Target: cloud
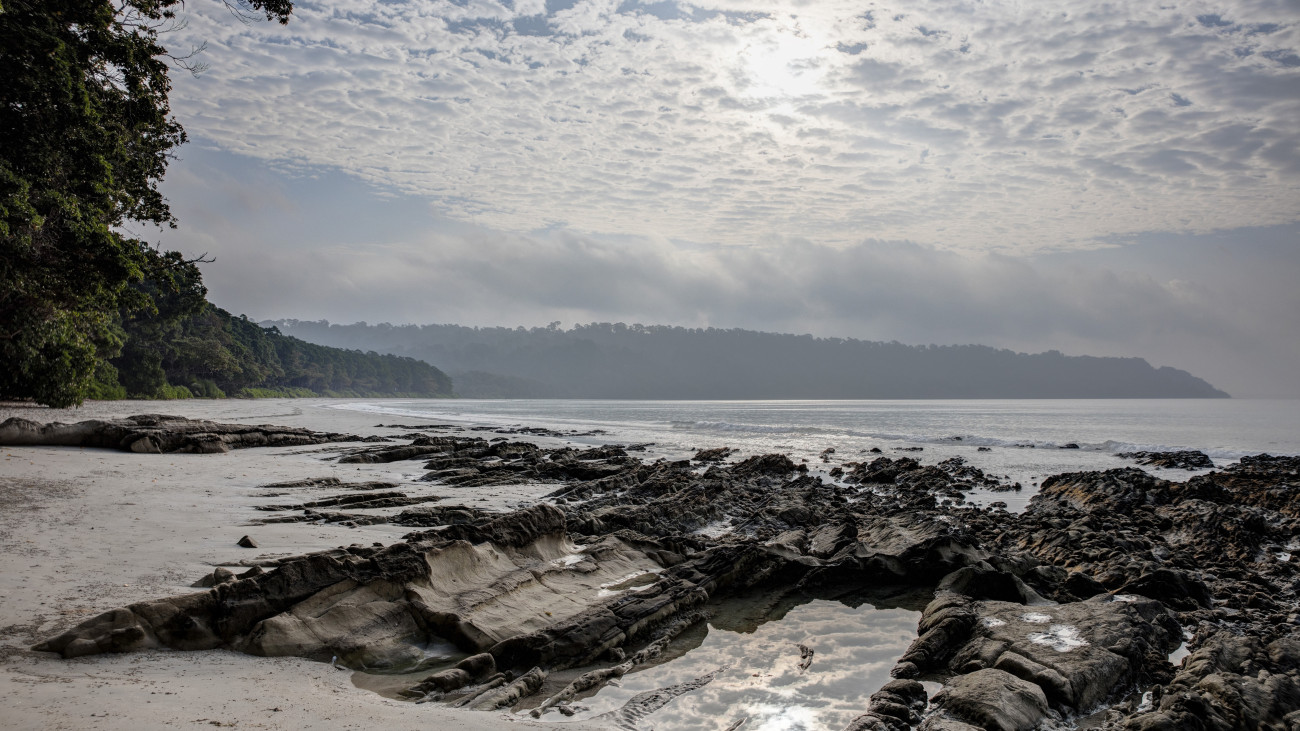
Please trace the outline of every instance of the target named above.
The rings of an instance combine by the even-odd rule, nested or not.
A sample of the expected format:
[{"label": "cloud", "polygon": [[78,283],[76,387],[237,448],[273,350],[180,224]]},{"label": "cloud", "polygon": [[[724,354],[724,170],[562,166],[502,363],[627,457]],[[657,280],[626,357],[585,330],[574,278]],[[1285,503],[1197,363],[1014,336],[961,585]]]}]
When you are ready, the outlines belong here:
[{"label": "cloud", "polygon": [[1300,10],[1283,0],[1168,6],[1082,2],[872,5],[836,0],[785,7],[735,0],[648,3],[593,0],[560,3],[342,0],[299,3],[289,26],[236,24],[219,3],[191,4],[190,26],[174,37],[178,47],[207,40],[210,69],[201,79],[177,78],[172,105],[187,129],[228,151],[282,164],[325,166],[434,203],[440,215],[501,231],[526,232],[555,227],[592,234],[646,235],[729,244],[751,244],[784,236],[843,246],[870,237],[954,249],[1016,252],[1093,246],[1102,237],[1148,231],[1198,231],[1292,223],[1300,210],[1300,68],[1291,63],[1300,39]]},{"label": "cloud", "polygon": [[1294,363],[1300,362],[1300,290],[1300,226],[1250,229],[1208,236],[1167,235],[1108,242],[1107,248],[1030,256],[948,251],[920,244],[869,239],[833,246],[793,237],[771,237],[753,246],[691,244],[658,236],[590,236],[561,228],[528,235],[439,220],[414,196],[382,196],[335,172],[295,179],[256,164],[196,147],[169,172],[166,190],[183,225],[164,234],[164,245],[192,254],[206,251],[217,259],[203,269],[214,303],[253,317],[515,326],[612,321],[744,328],[915,343],[981,343],[1035,352],[1053,348],[1076,354],[1138,356],[1191,371],[1236,395],[1300,395]]}]

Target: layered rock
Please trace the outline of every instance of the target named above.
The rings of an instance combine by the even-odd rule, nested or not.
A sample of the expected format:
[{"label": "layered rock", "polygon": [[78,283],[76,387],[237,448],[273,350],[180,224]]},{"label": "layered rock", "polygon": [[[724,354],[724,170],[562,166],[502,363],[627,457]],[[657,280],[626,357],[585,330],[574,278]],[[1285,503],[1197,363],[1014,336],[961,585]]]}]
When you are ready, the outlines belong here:
[{"label": "layered rock", "polygon": [[[258,654],[337,659],[348,667],[396,669],[419,667],[425,642],[448,640],[473,657],[418,684],[410,694],[425,700],[456,692],[468,708],[501,708],[536,690],[548,672],[585,667],[582,691],[621,675],[702,617],[709,603],[741,591],[814,592],[823,587],[911,584],[936,587],[912,645],[893,668],[896,679],[869,696],[853,729],[1029,728],[1046,719],[1071,718],[1112,704],[1110,723],[1135,728],[1244,728],[1293,722],[1297,708],[1296,567],[1288,549],[1300,536],[1300,459],[1262,456],[1182,483],[1167,482],[1135,468],[1061,475],[1048,479],[1022,515],[959,505],[963,491],[1007,487],[955,459],[929,466],[907,457],[846,464],[843,481],[824,481],[783,455],[760,455],[727,465],[728,451],[702,451],[694,461],[643,461],[619,447],[543,449],[527,443],[420,434],[409,443],[351,450],[342,462],[425,459],[426,480],[449,488],[517,482],[556,484],[546,503],[503,515],[461,505],[414,506],[435,497],[412,497],[381,482],[363,487],[309,479],[275,487],[356,491],[263,508],[300,512],[292,520],[383,521],[420,528],[390,547],[360,546],[271,561],[240,575],[221,569],[202,579],[207,591],[134,605],[103,614],[37,646],[69,656],[166,646],[179,649],[231,648]],[[273,438],[204,427],[187,443],[149,416],[63,434],[97,434],[98,446],[197,449],[207,434],[230,435],[229,447]],[[641,697],[607,719],[624,727],[712,675]],[[1166,659],[1188,628],[1198,628],[1190,657],[1176,676]],[[932,705],[917,679],[945,681]],[[1149,687],[1153,701],[1146,706],[1121,699]],[[394,516],[355,512],[380,507],[406,509]],[[43,433],[20,423],[15,434]]]},{"label": "layered rock", "polygon": [[226,424],[162,415],[139,415],[116,420],[92,420],[69,424],[55,422],[44,424],[16,417],[0,422],[0,446],[66,446],[103,448],[142,453],[170,453],[175,452],[220,453],[235,449],[254,447],[298,446],[344,441],[360,441],[359,437],[342,434],[315,432],[307,429],[261,425]]}]

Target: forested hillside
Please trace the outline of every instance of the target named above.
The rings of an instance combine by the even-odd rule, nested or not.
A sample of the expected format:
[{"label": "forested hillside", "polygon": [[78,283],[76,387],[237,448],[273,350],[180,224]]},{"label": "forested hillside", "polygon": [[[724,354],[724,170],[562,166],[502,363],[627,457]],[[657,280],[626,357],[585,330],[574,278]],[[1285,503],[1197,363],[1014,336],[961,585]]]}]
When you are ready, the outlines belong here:
[{"label": "forested hillside", "polygon": [[697,399],[1004,398],[1224,397],[1228,395],[1186,372],[1168,367],[1154,368],[1141,358],[1067,356],[1057,352],[1026,354],[979,345],[929,346],[730,330],[599,323],[562,328],[474,328],[451,325],[404,326],[355,324],[349,325],[287,320],[275,322],[283,332],[312,342],[418,357],[452,374],[460,396]]},{"label": "forested hillside", "polygon": [[[250,356],[239,347],[260,341],[255,333],[238,334],[230,316],[212,309],[203,325],[198,318],[206,303],[196,263],[124,232],[148,225],[175,226],[175,220],[158,187],[175,148],[187,139],[169,107],[170,67],[198,70],[160,44],[160,35],[178,27],[182,0],[60,0],[0,3],[0,194],[0,398],[28,400],[56,407],[78,404],[88,397],[121,395],[184,396],[184,383],[204,371],[203,388],[215,393],[219,382],[230,388],[327,381],[313,377],[322,369],[295,363],[293,353],[321,355],[300,345],[277,344],[274,359],[269,351]],[[244,23],[260,16],[286,24],[292,11],[291,0],[241,0],[228,6]],[[158,291],[185,299],[181,311],[150,297]],[[360,375],[366,369],[356,357],[348,355],[349,368]],[[150,340],[181,335],[185,341]]]},{"label": "forested hillside", "polygon": [[152,398],[250,396],[407,396],[430,397],[451,395],[451,381],[444,373],[422,361],[410,358],[322,346],[281,334],[275,327],[265,328],[241,316],[236,317],[208,302],[197,266],[175,254],[165,254],[151,270],[152,276],[136,286],[155,305],[152,310],[121,313],[124,343],[119,354],[98,370],[91,398],[143,397]]}]

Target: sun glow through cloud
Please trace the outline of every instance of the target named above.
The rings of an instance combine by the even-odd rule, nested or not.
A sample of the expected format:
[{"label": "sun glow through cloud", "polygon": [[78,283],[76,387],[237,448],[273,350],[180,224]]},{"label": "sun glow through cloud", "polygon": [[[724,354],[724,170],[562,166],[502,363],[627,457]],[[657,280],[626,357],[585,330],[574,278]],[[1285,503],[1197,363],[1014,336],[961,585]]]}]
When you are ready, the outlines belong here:
[{"label": "sun glow through cloud", "polygon": [[824,92],[825,67],[834,51],[799,31],[787,28],[779,28],[747,46],[741,56],[742,71],[745,82],[740,93],[752,98],[780,100],[818,95]]},{"label": "sun glow through cloud", "polygon": [[552,3],[343,0],[333,3],[302,1],[289,27],[232,24],[220,2],[193,3],[178,45],[208,43],[210,70],[199,79],[178,78],[172,104],[189,132],[232,152],[272,162],[337,169],[384,188],[427,199],[439,216],[504,231],[568,230],[582,233],[648,236],[713,244],[753,244],[791,236],[839,247],[869,237],[953,249],[1015,253],[1095,247],[1110,238],[1154,231],[1196,232],[1291,223],[1300,215],[1300,8],[1280,0],[1249,0],[1218,7],[1205,0],[1174,6],[1093,2],[989,3],[874,4],[838,0],[792,5],[726,0],[693,3],[581,0]]}]

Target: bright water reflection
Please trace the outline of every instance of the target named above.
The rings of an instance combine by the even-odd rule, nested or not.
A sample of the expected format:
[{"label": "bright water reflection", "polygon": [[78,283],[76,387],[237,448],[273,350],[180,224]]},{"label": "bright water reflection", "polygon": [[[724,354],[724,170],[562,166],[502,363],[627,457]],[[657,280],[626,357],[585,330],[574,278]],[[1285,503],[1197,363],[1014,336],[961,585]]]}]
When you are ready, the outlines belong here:
[{"label": "bright water reflection", "polygon": [[[661,731],[680,729],[727,728],[743,718],[745,731],[790,731],[841,728],[866,711],[867,697],[890,680],[890,669],[915,636],[920,610],[930,593],[910,591],[899,595],[847,598],[841,601],[796,599],[731,601],[711,608],[714,614],[707,628],[700,626],[681,638],[664,661],[627,675],[619,686],[607,686],[593,695],[574,702],[591,709],[574,716],[572,720],[590,719],[620,708],[637,694],[671,686],[726,667],[706,686],[680,696],[644,719],[640,726]],[[800,671],[800,643],[816,652],[808,669]],[[571,720],[552,712],[543,718],[553,721]]]}]

